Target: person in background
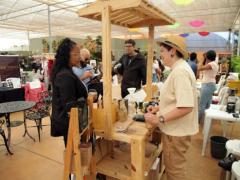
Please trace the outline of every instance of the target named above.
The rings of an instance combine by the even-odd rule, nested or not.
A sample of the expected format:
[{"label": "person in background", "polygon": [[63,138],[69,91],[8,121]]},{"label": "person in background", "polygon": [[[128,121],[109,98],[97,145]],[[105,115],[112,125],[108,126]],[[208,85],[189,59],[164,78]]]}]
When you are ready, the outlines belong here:
[{"label": "person in background", "polygon": [[158,76],[161,74],[161,70],[160,70],[158,61],[155,55],[153,58],[152,73],[152,81],[153,83],[157,83],[159,79],[158,80]]},{"label": "person in background", "polygon": [[153,128],[158,126],[162,132],[163,151],[165,170],[167,176],[167,180],[186,180],[186,155],[189,149],[191,141],[191,136],[198,132],[198,107],[196,83],[196,79],[190,67],[185,60],[187,56],[186,46],[182,38],[178,36],[170,36],[159,41],[161,58],[165,66],[171,67],[171,72],[164,83],[161,89],[159,106],[148,106],[148,112],[144,115],[146,123],[147,123],[153,126]]},{"label": "person in background", "polygon": [[189,59],[188,63],[190,66],[195,75],[196,78],[197,76],[197,63],[196,65],[197,59],[197,54],[194,52],[193,51],[190,55],[190,59]]},{"label": "person in background", "polygon": [[199,122],[203,121],[205,109],[209,108],[210,105],[212,101],[212,96],[216,88],[216,82],[215,78],[218,72],[218,65],[215,60],[216,58],[216,52],[212,50],[208,50],[210,51],[206,52],[205,57],[203,64],[198,67],[198,71],[202,71],[203,76],[202,79],[202,83],[200,96],[199,111]]},{"label": "person in background", "polygon": [[122,99],[130,93],[126,90],[129,88],[133,88],[140,89],[142,85],[146,84],[146,61],[144,57],[141,53],[137,53],[135,50],[135,41],[131,39],[125,41],[126,54],[123,55],[120,59],[115,65],[113,69],[113,73],[111,74],[118,74],[122,75],[121,91]]},{"label": "person in background", "polygon": [[87,86],[91,79],[91,76],[92,78],[94,71],[93,73],[93,68],[89,65],[88,64],[88,63],[90,59],[90,55],[91,57],[89,50],[84,48],[80,50],[80,60],[78,65],[77,66],[73,66],[72,69],[75,75],[80,78],[81,82],[82,80],[86,86]]},{"label": "person in background", "polygon": [[90,51],[87,49],[84,48],[80,50],[80,62],[78,66],[74,66],[72,69],[74,73],[80,80],[84,82],[85,86],[89,89],[87,90],[93,89],[97,91],[97,93],[103,95],[103,85],[100,81],[97,76],[94,76],[94,69],[88,64],[91,56]]},{"label": "person in background", "polygon": [[52,106],[51,129],[51,136],[57,137],[62,135],[64,139],[65,148],[67,144],[67,138],[69,122],[69,118],[68,113],[66,110],[66,104],[70,102],[76,101],[80,98],[87,99],[87,90],[83,83],[72,71],[72,67],[78,65],[80,60],[80,52],[79,48],[75,42],[68,38],[65,38],[58,47],[55,58],[55,63],[52,70],[51,76],[51,80],[53,88]]},{"label": "person in background", "polygon": [[165,66],[163,64],[161,59],[157,59],[159,66],[160,72],[159,70],[158,77],[160,82],[162,82],[164,78],[164,76]]},{"label": "person in background", "polygon": [[[47,76],[50,77],[51,77],[51,74],[54,62],[53,59],[48,59],[48,63],[47,67],[48,65],[47,72]],[[48,90],[51,90],[52,89],[51,84],[48,80]]]}]

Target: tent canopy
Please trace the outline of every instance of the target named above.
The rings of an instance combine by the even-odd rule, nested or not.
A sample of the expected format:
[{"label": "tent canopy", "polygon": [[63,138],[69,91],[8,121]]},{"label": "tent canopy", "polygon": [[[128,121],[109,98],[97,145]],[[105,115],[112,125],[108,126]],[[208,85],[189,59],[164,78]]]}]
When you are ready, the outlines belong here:
[{"label": "tent canopy", "polygon": [[[87,6],[96,1],[94,0],[0,0],[0,38],[10,38],[12,37],[22,39],[27,39],[27,30],[29,33],[31,38],[48,36],[48,5],[50,5],[51,17],[52,36],[85,37],[89,35],[94,37],[100,34],[101,24],[100,22],[85,18],[80,18],[77,13],[79,9]],[[155,28],[155,36],[156,38],[165,33],[187,33],[205,31],[214,32],[227,31],[231,28],[232,29],[239,30],[240,26],[240,0],[223,0],[219,1],[213,0],[194,0],[190,5],[180,5],[174,4],[175,0],[147,0],[147,4],[152,4],[162,10],[171,17],[174,18],[179,25],[175,28],[167,25],[158,27]],[[116,25],[112,25],[112,37],[116,36],[132,34],[142,34],[146,35],[148,32],[148,28],[140,28],[133,32],[129,32],[128,28],[126,28]],[[192,27],[189,23],[196,20],[204,21],[204,24],[200,27]],[[119,4],[121,4],[122,0],[118,0]]]}]

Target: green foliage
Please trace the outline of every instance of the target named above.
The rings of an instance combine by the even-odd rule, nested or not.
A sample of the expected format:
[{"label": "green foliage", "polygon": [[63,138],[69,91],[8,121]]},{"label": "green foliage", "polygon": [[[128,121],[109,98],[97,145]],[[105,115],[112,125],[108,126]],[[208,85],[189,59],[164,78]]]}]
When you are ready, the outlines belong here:
[{"label": "green foliage", "polygon": [[49,44],[46,39],[42,39],[43,51],[45,53],[49,52]]},{"label": "green foliage", "polygon": [[84,47],[87,48],[90,52],[93,60],[94,59],[98,61],[98,62],[101,61],[102,61],[102,38],[101,36],[97,36],[96,39],[92,39],[92,37],[91,36],[87,36],[84,43]]},{"label": "green foliage", "polygon": [[55,40],[53,40],[52,43],[52,48],[53,52],[57,52],[56,51],[58,47],[58,42]]},{"label": "green foliage", "polygon": [[237,72],[240,73],[240,56],[233,56],[231,59],[231,67],[233,71],[233,72]]}]

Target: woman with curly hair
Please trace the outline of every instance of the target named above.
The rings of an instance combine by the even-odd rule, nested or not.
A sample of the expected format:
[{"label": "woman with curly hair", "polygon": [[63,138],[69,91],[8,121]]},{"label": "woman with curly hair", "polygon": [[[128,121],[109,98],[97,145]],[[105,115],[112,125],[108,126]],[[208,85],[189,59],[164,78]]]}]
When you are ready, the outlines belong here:
[{"label": "woman with curly hair", "polygon": [[64,142],[66,147],[67,142],[67,138],[69,122],[69,118],[65,107],[67,103],[74,101],[82,97],[87,99],[87,90],[82,82],[72,71],[72,66],[77,66],[80,62],[80,52],[79,48],[75,42],[68,38],[65,38],[59,46],[56,53],[54,66],[52,70],[51,79],[52,84],[53,88],[52,111],[51,124],[51,135],[55,137],[62,136],[64,137]]}]

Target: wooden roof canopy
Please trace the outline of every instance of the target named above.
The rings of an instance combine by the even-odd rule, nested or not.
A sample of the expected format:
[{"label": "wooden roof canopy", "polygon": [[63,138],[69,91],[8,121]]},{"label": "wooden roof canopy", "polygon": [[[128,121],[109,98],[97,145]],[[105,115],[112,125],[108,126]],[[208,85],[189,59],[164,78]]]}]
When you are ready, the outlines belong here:
[{"label": "wooden roof canopy", "polygon": [[166,14],[161,10],[145,0],[99,0],[83,8],[78,11],[78,15],[82,17],[89,18],[89,19],[101,21],[101,12],[102,8],[101,8],[104,3],[107,3],[111,8],[111,24],[118,25],[125,27],[132,28],[144,27],[148,27],[151,25],[155,26],[170,25],[176,23],[174,22],[176,21]]}]

